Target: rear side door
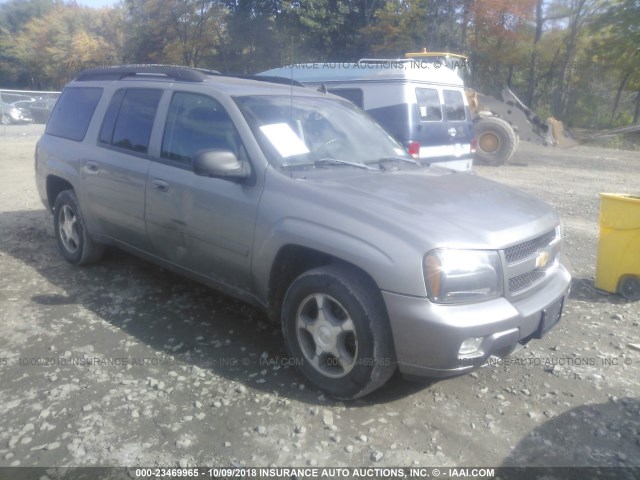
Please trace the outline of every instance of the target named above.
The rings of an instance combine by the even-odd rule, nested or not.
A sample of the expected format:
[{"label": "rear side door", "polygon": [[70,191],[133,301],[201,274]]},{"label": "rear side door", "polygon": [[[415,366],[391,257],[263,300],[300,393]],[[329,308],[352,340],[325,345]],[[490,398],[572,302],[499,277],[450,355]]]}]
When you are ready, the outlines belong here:
[{"label": "rear side door", "polygon": [[212,149],[231,150],[240,160],[248,160],[246,151],[231,118],[220,102],[210,96],[197,93],[180,91],[172,93],[164,126],[160,158],[153,162],[148,174],[146,193],[146,227],[154,253],[161,258],[204,276],[217,283],[243,290],[249,290],[251,262],[251,249],[256,214],[261,191],[261,180],[255,175],[251,179],[240,182],[227,179],[210,178],[196,175],[192,170],[193,157],[199,150]]},{"label": "rear side door", "polygon": [[91,217],[98,223],[101,233],[129,246],[144,250],[149,248],[145,227],[144,215],[146,179],[151,162],[149,154],[149,146],[158,104],[163,92],[161,89],[143,88],[124,88],[116,91],[112,97],[101,126],[98,141],[98,148],[91,149],[91,154],[84,160],[83,171]]}]

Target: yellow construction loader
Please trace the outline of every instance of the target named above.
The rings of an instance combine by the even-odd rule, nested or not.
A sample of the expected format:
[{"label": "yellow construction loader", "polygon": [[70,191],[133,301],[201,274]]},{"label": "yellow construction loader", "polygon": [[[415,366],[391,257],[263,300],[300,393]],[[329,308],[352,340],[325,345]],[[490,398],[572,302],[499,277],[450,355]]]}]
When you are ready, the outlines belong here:
[{"label": "yellow construction loader", "polygon": [[[477,143],[476,159],[481,163],[493,165],[501,165],[510,160],[516,151],[520,139],[548,146],[570,147],[578,143],[564,132],[563,123],[551,117],[543,120],[521,102],[508,87],[503,87],[500,99],[485,95],[467,87],[466,93],[475,128]],[[439,65],[445,65],[458,73],[464,81],[470,73],[469,57],[463,55],[446,52],[430,52],[425,49],[421,52],[407,53],[404,57]]]}]

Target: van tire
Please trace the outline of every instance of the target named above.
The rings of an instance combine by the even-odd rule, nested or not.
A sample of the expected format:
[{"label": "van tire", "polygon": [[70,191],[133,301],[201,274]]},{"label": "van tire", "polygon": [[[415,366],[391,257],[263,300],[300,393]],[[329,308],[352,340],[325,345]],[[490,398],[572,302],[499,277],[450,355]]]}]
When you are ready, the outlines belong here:
[{"label": "van tire", "polygon": [[76,194],[73,190],[64,190],[58,194],[56,198],[53,211],[54,223],[54,233],[62,255],[66,261],[74,265],[83,265],[93,263],[101,259],[104,252],[104,247],[92,240],[88,232],[83,216],[81,212]]},{"label": "van tire", "polygon": [[313,385],[339,399],[348,400],[361,397],[384,385],[395,371],[396,363],[390,326],[384,302],[375,283],[363,273],[347,265],[335,264],[309,270],[294,280],[286,294],[283,306],[283,330],[287,352],[302,373]]},{"label": "van tire", "polygon": [[511,160],[517,148],[518,142],[518,137],[516,133],[509,123],[499,117],[491,116],[481,116],[475,121],[474,125],[477,141],[476,160],[481,164],[495,166],[502,165]]}]

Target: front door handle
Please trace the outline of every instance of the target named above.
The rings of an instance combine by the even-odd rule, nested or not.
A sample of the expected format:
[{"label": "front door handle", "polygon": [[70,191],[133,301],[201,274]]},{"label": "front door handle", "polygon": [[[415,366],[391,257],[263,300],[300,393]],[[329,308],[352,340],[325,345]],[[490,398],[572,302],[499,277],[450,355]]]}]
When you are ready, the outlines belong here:
[{"label": "front door handle", "polygon": [[97,162],[93,161],[87,161],[85,165],[86,170],[90,173],[97,173],[99,170],[99,165]]},{"label": "front door handle", "polygon": [[169,183],[163,180],[155,178],[152,182],[153,185],[156,190],[163,192],[167,192],[169,189]]}]

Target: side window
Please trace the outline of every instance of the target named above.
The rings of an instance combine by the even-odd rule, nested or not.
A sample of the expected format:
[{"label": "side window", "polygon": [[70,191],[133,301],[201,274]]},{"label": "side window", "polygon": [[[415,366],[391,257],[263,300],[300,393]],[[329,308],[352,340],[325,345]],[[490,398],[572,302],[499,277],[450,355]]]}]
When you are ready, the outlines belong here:
[{"label": "side window", "polygon": [[215,100],[207,96],[183,92],[178,92],[173,95],[168,114],[162,143],[161,156],[166,159],[178,162],[190,166],[196,152],[206,149],[229,150],[241,157],[241,146],[239,136],[226,110]]},{"label": "side window", "polygon": [[352,89],[328,89],[328,93],[334,94],[346,99],[350,101],[357,106],[362,109],[364,108],[363,93],[362,89],[350,88]]},{"label": "side window", "polygon": [[419,111],[420,119],[424,121],[442,121],[442,109],[437,89],[425,88],[416,88],[416,95]]},{"label": "side window", "polygon": [[162,90],[156,89],[127,89],[116,92],[112,98],[104,119],[99,138],[99,142],[141,153],[147,153],[152,129],[159,100],[162,94]]},{"label": "side window", "polygon": [[103,92],[103,88],[87,87],[82,87],[78,88],[66,88],[60,96],[52,112],[46,128],[46,133],[52,135],[76,141],[82,141],[84,138],[94,112]]},{"label": "side window", "polygon": [[122,90],[118,90],[113,96],[110,103],[104,118],[99,137],[100,143],[110,144],[112,139],[115,124],[125,91],[124,89]]},{"label": "side window", "polygon": [[449,121],[462,121],[466,120],[466,116],[462,93],[461,91],[445,90],[443,92],[446,115]]}]

